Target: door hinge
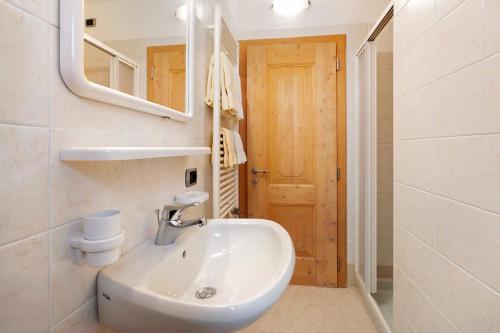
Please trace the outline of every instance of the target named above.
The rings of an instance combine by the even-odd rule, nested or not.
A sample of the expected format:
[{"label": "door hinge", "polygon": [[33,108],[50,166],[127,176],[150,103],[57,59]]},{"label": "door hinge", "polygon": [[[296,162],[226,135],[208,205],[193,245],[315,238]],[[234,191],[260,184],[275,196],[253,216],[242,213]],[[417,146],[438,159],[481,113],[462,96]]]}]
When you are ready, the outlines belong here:
[{"label": "door hinge", "polygon": [[337,271],[340,272],[340,258],[341,257],[337,256]]},{"label": "door hinge", "polygon": [[152,66],[151,69],[150,78],[153,79],[155,78],[155,66]]},{"label": "door hinge", "polygon": [[340,58],[336,58],[336,71],[340,71],[340,66],[341,66],[340,62]]},{"label": "door hinge", "polygon": [[341,177],[341,169],[339,168],[337,168],[337,172],[336,175],[337,181],[340,181]]}]

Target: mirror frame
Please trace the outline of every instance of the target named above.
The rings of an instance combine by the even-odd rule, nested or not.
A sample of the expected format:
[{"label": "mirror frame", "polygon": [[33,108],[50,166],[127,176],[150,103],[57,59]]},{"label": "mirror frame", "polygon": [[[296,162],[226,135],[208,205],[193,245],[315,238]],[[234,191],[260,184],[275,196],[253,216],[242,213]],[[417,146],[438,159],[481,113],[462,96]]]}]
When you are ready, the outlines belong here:
[{"label": "mirror frame", "polygon": [[184,122],[193,119],[194,113],[194,35],[195,16],[190,14],[194,12],[194,0],[186,0],[188,10],[187,11],[186,64],[186,110],[183,112],[142,99],[92,82],[87,79],[84,73],[84,0],[65,0],[60,2],[60,69],[62,77],[65,83],[72,92],[79,96],[115,105],[166,118]]}]

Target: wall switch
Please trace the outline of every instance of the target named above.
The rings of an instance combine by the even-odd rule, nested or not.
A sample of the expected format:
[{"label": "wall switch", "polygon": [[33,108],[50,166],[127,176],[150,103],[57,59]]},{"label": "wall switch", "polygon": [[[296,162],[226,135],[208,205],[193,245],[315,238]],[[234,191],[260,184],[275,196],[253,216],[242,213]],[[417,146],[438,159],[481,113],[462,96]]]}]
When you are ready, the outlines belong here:
[{"label": "wall switch", "polygon": [[85,19],[85,26],[88,27],[96,27],[96,18],[88,18],[90,19]]},{"label": "wall switch", "polygon": [[192,168],[190,169],[186,169],[185,176],[185,183],[186,187],[188,187],[193,186],[197,184],[197,168]]}]

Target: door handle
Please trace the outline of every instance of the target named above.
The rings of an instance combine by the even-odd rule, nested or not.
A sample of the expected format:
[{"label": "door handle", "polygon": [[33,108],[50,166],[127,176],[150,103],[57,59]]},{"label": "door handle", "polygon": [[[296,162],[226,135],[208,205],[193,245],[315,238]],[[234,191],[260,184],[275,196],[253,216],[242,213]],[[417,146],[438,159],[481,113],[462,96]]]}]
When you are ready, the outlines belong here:
[{"label": "door handle", "polygon": [[251,169],[252,173],[255,174],[261,173],[264,174],[270,172],[266,169],[258,169],[254,167],[254,168]]}]

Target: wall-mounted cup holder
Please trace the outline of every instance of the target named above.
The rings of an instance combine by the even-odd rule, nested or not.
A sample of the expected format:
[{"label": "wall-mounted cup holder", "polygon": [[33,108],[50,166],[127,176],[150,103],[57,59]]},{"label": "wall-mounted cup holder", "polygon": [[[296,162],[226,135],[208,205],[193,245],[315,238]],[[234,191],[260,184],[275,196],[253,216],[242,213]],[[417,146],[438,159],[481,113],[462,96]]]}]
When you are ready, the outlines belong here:
[{"label": "wall-mounted cup holder", "polygon": [[111,264],[119,259],[121,255],[121,247],[124,241],[125,235],[121,225],[121,216],[119,210],[108,210],[98,212],[88,215],[83,218],[83,233],[70,238],[69,244],[76,252],[76,256],[79,260],[84,259],[87,264],[91,266],[100,267]]}]

